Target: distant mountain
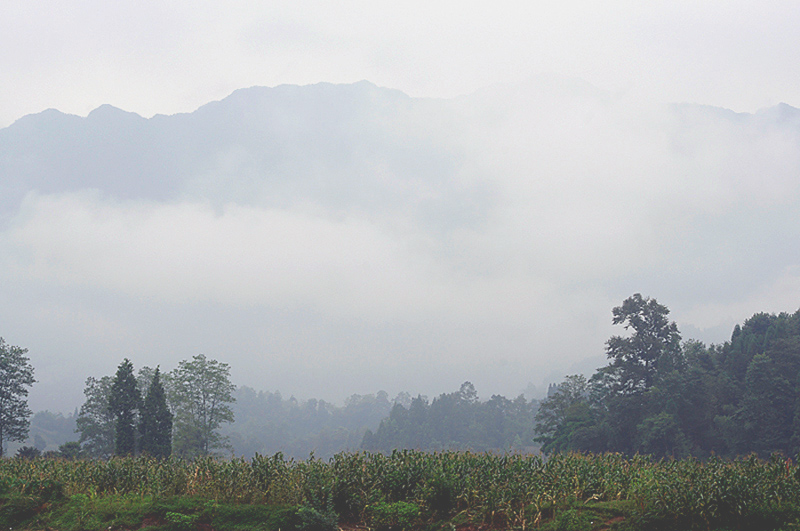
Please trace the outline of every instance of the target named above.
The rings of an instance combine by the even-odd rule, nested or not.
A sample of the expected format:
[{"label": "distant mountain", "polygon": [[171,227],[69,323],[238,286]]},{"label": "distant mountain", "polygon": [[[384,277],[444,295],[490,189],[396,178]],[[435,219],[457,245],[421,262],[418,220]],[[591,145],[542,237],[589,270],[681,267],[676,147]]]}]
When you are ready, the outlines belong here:
[{"label": "distant mountain", "polygon": [[27,116],[0,131],[0,318],[4,334],[36,354],[38,409],[61,407],[70,388],[69,409],[80,403],[83,380],[136,351],[140,364],[175,363],[200,351],[223,353],[240,372],[238,384],[330,399],[347,389],[357,393],[379,388],[427,393],[468,380],[490,393],[504,394],[581,361],[602,357],[610,306],[639,290],[670,302],[682,327],[723,330],[754,310],[783,311],[797,302],[800,226],[800,110],[783,103],[751,114],[692,104],[663,105],[608,92],[570,79],[535,79],[523,84],[499,85],[450,100],[416,98],[368,83],[244,88],[189,113],[146,118],[104,104],[84,118],[50,110]]},{"label": "distant mountain", "polygon": [[212,102],[189,114],[159,115],[149,119],[104,104],[83,118],[50,110],[20,119],[0,133],[0,210],[12,210],[31,189],[43,194],[92,188],[116,199],[171,201],[184,198],[204,199],[221,205],[228,201],[274,205],[313,200],[335,209],[397,205],[410,200],[415,203],[413,182],[425,181],[426,201],[437,198],[446,202],[447,182],[458,171],[459,149],[431,138],[430,127],[418,127],[421,118],[431,126],[453,114],[447,102],[414,99],[399,92],[362,82],[350,85],[330,85],[260,87],[238,90],[222,101]]},{"label": "distant mountain", "polygon": [[[8,217],[30,190],[43,194],[93,189],[118,200],[176,201],[183,199],[210,201],[219,207],[227,202],[276,206],[311,201],[330,209],[402,210],[430,221],[442,212],[462,211],[463,222],[481,216],[491,188],[492,173],[464,180],[465,167],[474,166],[475,152],[471,138],[493,133],[497,124],[521,117],[543,120],[529,128],[550,126],[560,118],[608,107],[611,96],[584,83],[548,80],[535,84],[493,87],[452,101],[412,98],[398,91],[379,87],[365,81],[348,85],[321,84],[306,86],[253,87],[236,91],[226,98],[203,106],[191,113],[146,118],[104,104],[83,118],[52,109],[24,117],[0,132],[0,216]],[[800,129],[800,110],[782,104],[752,115],[699,105],[675,105],[672,111],[680,123],[690,125],[712,121],[739,125],[773,123]]]}]

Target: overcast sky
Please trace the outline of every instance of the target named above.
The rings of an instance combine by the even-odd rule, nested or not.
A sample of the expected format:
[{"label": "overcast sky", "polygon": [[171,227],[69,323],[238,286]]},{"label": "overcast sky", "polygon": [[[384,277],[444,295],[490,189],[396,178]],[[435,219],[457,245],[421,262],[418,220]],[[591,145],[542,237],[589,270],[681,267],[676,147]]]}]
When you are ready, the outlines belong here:
[{"label": "overcast sky", "polygon": [[[800,256],[796,254],[800,155],[797,127],[763,112],[744,125],[731,116],[700,109],[678,111],[667,102],[699,103],[750,113],[783,102],[800,108],[800,11],[794,2],[520,2],[468,7],[462,2],[327,2],[31,1],[0,4],[0,127],[48,108],[83,116],[105,103],[146,117],[190,111],[243,87],[366,81],[416,97],[448,100],[352,124],[344,133],[295,147],[278,170],[299,178],[296,188],[262,190],[254,185],[266,171],[256,152],[237,145],[214,148],[184,176],[177,196],[132,198],[77,185],[45,192],[34,187],[0,219],[0,337],[29,348],[40,382],[30,396],[35,409],[67,410],[80,404],[83,378],[112,373],[122,357],[167,370],[198,352],[231,363],[235,382],[270,391],[336,400],[381,389],[436,395],[471,379],[484,399],[492,393],[517,394],[530,382],[540,385],[601,364],[613,306],[637,291],[669,305],[685,336],[722,342],[736,323],[759,311],[795,311],[800,300]],[[305,149],[330,148],[331,158],[305,164]],[[348,144],[351,135],[378,144]],[[290,126],[313,131],[314,122]]]}]

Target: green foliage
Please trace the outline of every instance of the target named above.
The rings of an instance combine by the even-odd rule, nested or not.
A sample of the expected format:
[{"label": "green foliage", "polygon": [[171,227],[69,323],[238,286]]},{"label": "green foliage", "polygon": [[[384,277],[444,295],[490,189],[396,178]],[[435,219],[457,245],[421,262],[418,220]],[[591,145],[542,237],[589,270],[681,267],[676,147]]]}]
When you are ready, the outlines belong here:
[{"label": "green foliage", "polygon": [[337,531],[338,527],[338,516],[331,507],[321,510],[311,506],[303,506],[299,508],[297,513],[299,521],[296,528],[300,531]]},{"label": "green foliage", "polygon": [[140,446],[141,452],[154,457],[161,458],[170,457],[172,450],[172,438],[173,416],[167,405],[165,392],[160,380],[160,372],[157,367],[145,397],[141,415],[140,434],[141,432]]},{"label": "green foliage", "polygon": [[[87,398],[77,418],[77,429],[81,434],[80,441],[87,456],[107,458],[113,455],[133,455],[137,449],[154,456],[163,457],[170,455],[174,447],[178,455],[185,457],[207,455],[215,450],[228,448],[227,439],[217,432],[221,424],[234,421],[230,403],[234,400],[231,394],[235,387],[229,382],[229,366],[199,355],[188,361],[182,361],[174,371],[162,377],[159,369],[141,368],[139,381],[134,377],[132,364],[127,358],[120,365],[114,378],[88,378],[84,392]],[[141,397],[141,388],[145,389],[145,401]]]},{"label": "green foliage", "polygon": [[126,358],[119,366],[110,390],[108,406],[115,419],[115,456],[133,455],[136,450],[136,418],[141,406],[141,398],[133,371],[133,364]]},{"label": "green foliage", "polygon": [[12,495],[14,496],[4,497],[0,509],[0,525],[12,529],[17,528],[23,523],[34,518],[42,503],[37,499],[31,496]]},{"label": "green foliage", "polygon": [[295,529],[298,524],[297,510],[293,507],[278,506],[258,504],[259,505],[221,504],[215,507],[211,516],[211,525],[216,530],[223,531],[227,530],[236,531],[277,531],[283,529]]},{"label": "green foliage", "polygon": [[785,443],[790,440],[792,433],[795,403],[793,386],[770,358],[764,354],[757,354],[749,363],[745,378],[745,389],[738,415],[738,419],[742,427],[740,447],[748,448],[764,456],[773,452],[787,449]]},{"label": "green foliage", "polygon": [[608,340],[606,352],[611,362],[605,370],[613,384],[612,388],[615,393],[628,395],[647,390],[655,384],[659,375],[680,368],[683,364],[680,342],[681,338],[675,323],[668,320],[669,309],[655,300],[637,293],[625,300],[621,306],[613,308],[613,324],[617,325],[622,324],[626,330],[632,330],[630,337],[613,336]]},{"label": "green foliage", "polygon": [[32,459],[41,456],[41,452],[38,448],[30,446],[23,446],[16,451],[15,457],[23,459]]},{"label": "green foliage", "polygon": [[80,443],[74,441],[63,444],[59,446],[58,453],[60,458],[67,459],[78,459],[83,455]]},{"label": "green foliage", "polygon": [[639,447],[642,453],[661,456],[685,456],[689,454],[687,440],[680,428],[678,421],[675,416],[666,412],[662,412],[645,418],[637,427],[637,438],[639,442]]},{"label": "green foliage", "polygon": [[536,424],[536,431],[539,435],[536,440],[543,443],[542,451],[546,453],[567,451],[579,449],[578,441],[573,440],[577,431],[583,426],[591,423],[592,412],[589,408],[589,389],[587,379],[581,375],[572,375],[567,377],[546,400],[542,402],[535,416]]},{"label": "green foliage", "polygon": [[594,522],[591,514],[576,508],[570,508],[558,513],[554,520],[554,528],[558,531],[580,531],[588,529],[592,529]]},{"label": "green foliage", "polygon": [[99,514],[95,511],[90,498],[84,494],[76,494],[71,496],[65,508],[63,518],[59,519],[62,524],[61,528],[72,529],[83,529],[96,528],[103,524]]},{"label": "green foliage", "polygon": [[[669,310],[652,299],[635,294],[613,310],[613,324],[623,324],[630,333],[627,337],[614,336],[606,343],[610,365],[598,370],[583,388],[578,376],[570,376],[543,402],[537,415],[537,430],[545,452],[582,451],[616,451],[631,455],[639,453],[662,457],[679,457],[693,455],[704,458],[714,455],[733,457],[754,452],[764,458],[777,451],[785,455],[797,455],[800,451],[800,313],[774,315],[759,313],[734,328],[730,342],[708,347],[697,341],[689,341],[680,346],[678,328],[667,319]],[[580,394],[570,392],[571,388],[581,388]]]},{"label": "green foliage", "polygon": [[86,399],[80,410],[76,423],[76,429],[80,434],[79,440],[86,455],[90,457],[101,458],[108,458],[115,454],[115,416],[109,406],[109,402],[113,380],[109,375],[98,379],[93,377],[87,378],[84,393]]},{"label": "green foliage", "polygon": [[176,512],[165,512],[165,519],[172,524],[175,529],[180,530],[189,530],[193,529],[200,515],[194,514],[189,515]]},{"label": "green foliage", "polygon": [[479,402],[474,386],[466,381],[457,392],[441,395],[429,403],[426,397],[419,396],[412,399],[408,407],[396,402],[388,418],[384,419],[375,433],[370,431],[365,433],[361,448],[368,451],[390,452],[395,449],[420,449],[433,451],[467,449],[477,451],[530,451],[533,444],[534,414],[538,405],[534,402],[528,402],[522,395],[511,401],[495,394],[486,402]]},{"label": "green foliage", "polygon": [[[616,454],[593,455],[557,454],[545,461],[535,456],[478,454],[463,452],[428,453],[405,451],[386,454],[339,454],[326,463],[318,460],[299,462],[276,456],[245,460],[120,458],[103,461],[47,459],[0,461],[0,526],[67,529],[140,528],[145,517],[173,529],[186,525],[208,525],[216,529],[295,529],[333,531],[341,514],[343,524],[389,530],[436,528],[438,522],[457,522],[464,527],[568,529],[613,529],[623,520],[634,529],[787,529],[800,518],[800,468],[791,461],[777,456],[765,461],[754,457],[738,460],[654,460],[640,456],[628,459]],[[348,512],[339,512],[339,502]]]},{"label": "green foliage", "polygon": [[215,360],[210,360],[201,354],[193,357],[191,361],[181,361],[176,369],[170,373],[171,389],[169,398],[175,414],[174,424],[175,428],[173,444],[175,453],[182,457],[206,456],[217,450],[228,448],[228,442],[218,431],[221,424],[233,422],[234,416],[230,405],[234,400],[232,394],[236,387],[230,382],[229,365]]},{"label": "green foliage", "polygon": [[30,423],[29,419],[32,413],[27,404],[28,387],[32,386],[35,381],[33,368],[29,362],[29,358],[25,356],[27,349],[9,345],[0,336],[0,458],[4,455],[6,443],[12,441],[24,441],[27,437]]},{"label": "green foliage", "polygon": [[33,496],[42,502],[60,500],[64,495],[64,483],[51,477],[36,477],[20,482],[15,485],[21,494]]},{"label": "green foliage", "polygon": [[420,509],[418,505],[402,501],[391,503],[381,502],[371,506],[367,507],[367,520],[370,526],[378,531],[406,531],[418,527],[420,522]]}]

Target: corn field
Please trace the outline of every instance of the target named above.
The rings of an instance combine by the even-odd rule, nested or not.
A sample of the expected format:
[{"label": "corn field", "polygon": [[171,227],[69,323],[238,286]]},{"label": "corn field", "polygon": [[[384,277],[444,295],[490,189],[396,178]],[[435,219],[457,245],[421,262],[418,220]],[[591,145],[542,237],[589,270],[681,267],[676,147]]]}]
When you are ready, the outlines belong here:
[{"label": "corn field", "polygon": [[372,507],[401,502],[417,506],[420,518],[430,521],[459,517],[476,525],[522,529],[536,528],[561,509],[605,502],[626,502],[636,520],[654,527],[710,529],[721,526],[741,527],[742,522],[778,521],[795,525],[800,515],[800,470],[791,460],[776,456],[766,461],[752,457],[733,461],[653,460],[646,457],[627,458],[616,454],[595,455],[563,454],[544,460],[538,456],[482,454],[465,452],[426,453],[415,451],[396,451],[390,455],[363,453],[339,453],[327,461],[286,459],[280,454],[244,459],[157,460],[143,457],[102,460],[10,459],[0,460],[0,482],[6,490],[34,496],[54,489],[64,496],[100,497],[111,494],[160,498],[180,496],[200,497],[222,503],[263,504],[334,508],[341,522],[365,523]]}]

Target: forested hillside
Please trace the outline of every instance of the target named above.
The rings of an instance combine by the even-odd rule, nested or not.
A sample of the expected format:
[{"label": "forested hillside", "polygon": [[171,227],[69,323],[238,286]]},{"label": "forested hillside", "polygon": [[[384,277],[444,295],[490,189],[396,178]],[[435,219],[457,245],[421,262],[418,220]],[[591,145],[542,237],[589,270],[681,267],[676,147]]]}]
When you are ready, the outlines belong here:
[{"label": "forested hillside", "polygon": [[529,452],[534,450],[534,414],[538,405],[535,400],[528,402],[523,394],[512,400],[495,394],[487,401],[480,401],[475,387],[469,382],[465,382],[457,392],[442,394],[431,402],[425,397],[419,396],[406,403],[395,403],[388,418],[383,420],[376,432],[366,431],[361,448],[368,451],[390,452],[395,449],[412,449],[433,451],[452,450],[497,451],[524,451]]},{"label": "forested hillside", "polygon": [[375,428],[388,415],[392,405],[386,392],[381,391],[373,395],[353,395],[346,400],[343,407],[315,398],[301,401],[292,396],[285,400],[279,392],[256,391],[247,387],[240,387],[234,394],[236,400],[233,406],[236,421],[223,429],[222,433],[228,436],[233,454],[237,456],[251,457],[258,453],[262,455],[271,455],[278,452],[297,459],[307,459],[312,452],[316,457],[326,459],[339,452],[358,448],[366,430]]},{"label": "forested hillside", "polygon": [[758,313],[735,327],[729,342],[708,346],[696,341],[681,342],[677,326],[667,319],[668,309],[656,301],[637,294],[613,310],[615,324],[622,324],[630,333],[625,336],[613,336],[607,343],[607,354],[611,362],[587,379],[580,375],[570,375],[542,405],[537,416],[539,438],[546,452],[576,450],[598,452],[648,453],[657,456],[733,456],[754,453],[765,457],[776,451],[792,457],[800,450],[800,312],[775,314]]}]

